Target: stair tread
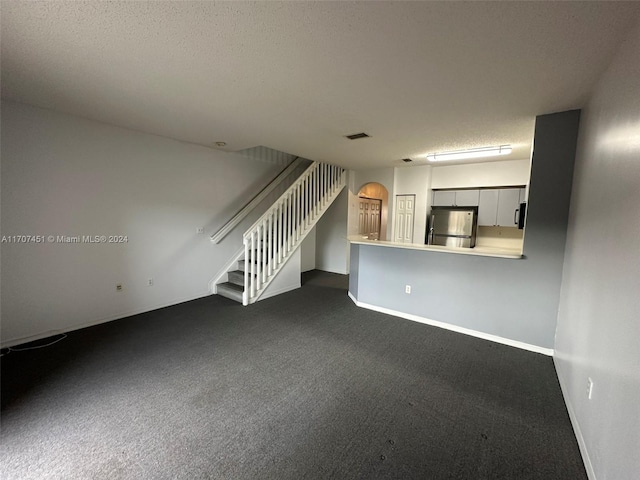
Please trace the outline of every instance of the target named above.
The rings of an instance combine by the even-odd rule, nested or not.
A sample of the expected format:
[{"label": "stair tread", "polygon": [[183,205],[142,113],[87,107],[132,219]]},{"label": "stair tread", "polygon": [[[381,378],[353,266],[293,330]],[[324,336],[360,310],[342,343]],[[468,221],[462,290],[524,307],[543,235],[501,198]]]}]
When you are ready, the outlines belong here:
[{"label": "stair tread", "polygon": [[239,291],[237,292],[242,292],[244,291],[244,287],[239,285],[228,282],[224,282],[217,285],[218,289],[222,288],[226,288],[230,290]]},{"label": "stair tread", "polygon": [[[244,270],[240,269],[231,271],[227,272],[230,274],[235,274],[244,276],[245,272]],[[254,276],[256,275],[254,272]]]}]

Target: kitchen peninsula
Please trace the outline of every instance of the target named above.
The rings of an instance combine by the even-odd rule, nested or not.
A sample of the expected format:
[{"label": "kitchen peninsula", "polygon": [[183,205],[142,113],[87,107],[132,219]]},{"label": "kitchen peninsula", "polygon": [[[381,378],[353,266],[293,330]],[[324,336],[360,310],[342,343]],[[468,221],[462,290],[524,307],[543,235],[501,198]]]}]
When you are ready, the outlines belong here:
[{"label": "kitchen peninsula", "polygon": [[552,354],[559,301],[577,136],[580,112],[576,110],[536,117],[534,144],[531,166],[525,236],[522,249],[491,251],[492,247],[458,248],[396,243],[350,236],[350,264],[349,295],[358,306],[468,334],[548,355]]}]

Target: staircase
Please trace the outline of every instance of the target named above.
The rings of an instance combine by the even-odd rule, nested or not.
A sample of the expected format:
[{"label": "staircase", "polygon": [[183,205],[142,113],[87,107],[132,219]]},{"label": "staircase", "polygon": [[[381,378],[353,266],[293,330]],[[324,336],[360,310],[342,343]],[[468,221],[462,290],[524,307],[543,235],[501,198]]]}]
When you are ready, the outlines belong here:
[{"label": "staircase", "polygon": [[285,264],[345,186],[347,173],[343,168],[315,161],[243,235],[244,247],[231,260],[225,274],[221,275],[215,282],[214,293],[218,294],[239,302],[246,306],[257,301]]}]

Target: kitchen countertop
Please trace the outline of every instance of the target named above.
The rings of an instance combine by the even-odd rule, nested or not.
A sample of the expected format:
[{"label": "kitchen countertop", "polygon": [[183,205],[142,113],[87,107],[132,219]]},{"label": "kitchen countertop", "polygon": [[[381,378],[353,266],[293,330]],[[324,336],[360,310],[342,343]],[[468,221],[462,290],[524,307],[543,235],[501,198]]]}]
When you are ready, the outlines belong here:
[{"label": "kitchen countertop", "polygon": [[519,259],[523,258],[521,250],[482,246],[477,246],[473,248],[453,247],[431,245],[415,244],[399,243],[381,240],[371,240],[358,235],[346,237],[348,241],[355,244],[371,245],[375,246],[393,248],[399,248],[439,252],[453,254],[474,255],[513,259]]}]

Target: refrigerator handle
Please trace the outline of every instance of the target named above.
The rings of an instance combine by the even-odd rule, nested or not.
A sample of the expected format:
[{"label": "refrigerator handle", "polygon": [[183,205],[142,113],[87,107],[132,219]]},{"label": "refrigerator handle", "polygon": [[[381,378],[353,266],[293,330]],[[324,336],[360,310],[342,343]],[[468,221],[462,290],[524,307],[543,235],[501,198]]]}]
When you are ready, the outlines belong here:
[{"label": "refrigerator handle", "polygon": [[514,212],[514,224],[517,225],[519,224],[518,213],[520,209],[518,207]]}]

